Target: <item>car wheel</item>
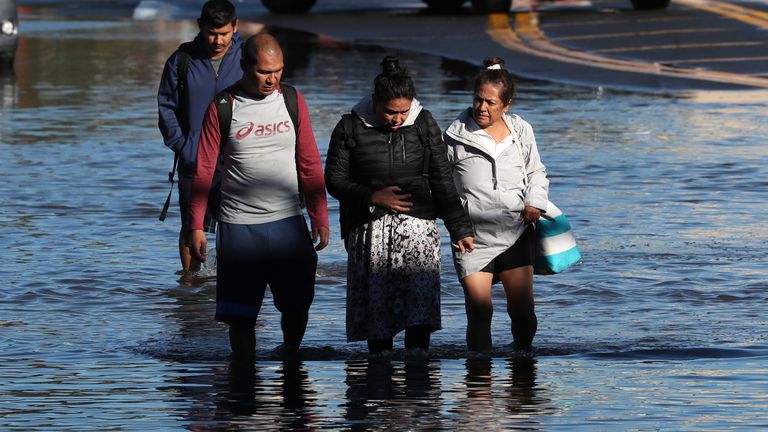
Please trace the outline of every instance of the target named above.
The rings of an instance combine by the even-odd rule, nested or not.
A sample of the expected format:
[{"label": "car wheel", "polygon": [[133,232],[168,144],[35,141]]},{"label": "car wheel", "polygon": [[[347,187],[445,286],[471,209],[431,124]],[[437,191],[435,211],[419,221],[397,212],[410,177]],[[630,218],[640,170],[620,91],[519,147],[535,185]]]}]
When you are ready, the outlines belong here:
[{"label": "car wheel", "polygon": [[631,0],[632,6],[633,4],[634,9],[639,10],[645,10],[664,9],[670,4],[670,0]]},{"label": "car wheel", "polygon": [[512,0],[472,0],[472,8],[474,12],[479,13],[495,13],[502,12],[504,13],[509,12],[512,4]]},{"label": "car wheel", "polygon": [[297,14],[306,12],[312,8],[316,2],[316,0],[262,0],[262,4],[273,13],[282,13]]},{"label": "car wheel", "polygon": [[429,8],[434,11],[454,11],[460,8],[467,0],[423,0],[423,2],[427,4]]}]

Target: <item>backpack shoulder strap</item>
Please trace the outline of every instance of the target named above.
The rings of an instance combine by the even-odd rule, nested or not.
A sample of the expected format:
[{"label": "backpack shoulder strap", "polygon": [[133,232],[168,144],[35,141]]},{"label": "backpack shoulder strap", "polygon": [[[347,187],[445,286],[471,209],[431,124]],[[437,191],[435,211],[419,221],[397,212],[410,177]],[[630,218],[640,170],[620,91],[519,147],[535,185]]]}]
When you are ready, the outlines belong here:
[{"label": "backpack shoulder strap", "polygon": [[231,87],[218,93],[215,98],[219,123],[220,137],[220,148],[227,144],[231,125],[233,104],[232,99],[232,94],[234,94],[235,89]]},{"label": "backpack shoulder strap", "polygon": [[[184,130],[188,130],[187,117],[184,111],[188,104],[188,91],[187,80],[192,42],[186,42],[179,45],[176,55],[177,77],[177,93],[179,101],[179,106],[177,114],[180,125]],[[174,176],[177,170],[179,158],[179,153],[175,153],[172,168],[168,175],[168,180],[171,186],[169,193],[165,201],[159,217],[159,221],[165,221],[169,208],[174,185]]]},{"label": "backpack shoulder strap", "polygon": [[352,148],[356,147],[357,141],[357,125],[360,122],[356,119],[356,115],[353,113],[348,113],[343,115],[342,116],[342,121],[343,127],[345,134],[345,146],[348,148]]},{"label": "backpack shoulder strap", "polygon": [[295,153],[296,161],[297,179],[300,205],[301,209],[306,207],[306,200],[304,196],[302,183],[299,171],[299,141],[298,137],[299,133],[298,128],[299,117],[298,112],[298,99],[296,87],[286,83],[280,83],[281,88],[285,105],[290,118],[294,125],[294,131],[296,136],[295,143],[296,149]]},{"label": "backpack shoulder strap", "polygon": [[298,100],[297,93],[295,87],[289,84],[285,83],[281,83],[281,87],[283,95],[286,108],[291,119],[294,124],[294,129],[296,134],[298,135]]},{"label": "backpack shoulder strap", "polygon": [[[183,109],[187,106],[188,94],[188,87],[187,78],[192,48],[192,42],[184,42],[177,49],[177,89],[181,108]],[[182,115],[183,119],[186,116]]]},{"label": "backpack shoulder strap", "polygon": [[431,147],[432,143],[429,134],[429,128],[423,110],[417,117],[415,121],[414,126],[416,129],[419,139],[424,147],[423,163],[422,170],[422,177],[427,178],[429,177],[429,167],[431,156]]}]

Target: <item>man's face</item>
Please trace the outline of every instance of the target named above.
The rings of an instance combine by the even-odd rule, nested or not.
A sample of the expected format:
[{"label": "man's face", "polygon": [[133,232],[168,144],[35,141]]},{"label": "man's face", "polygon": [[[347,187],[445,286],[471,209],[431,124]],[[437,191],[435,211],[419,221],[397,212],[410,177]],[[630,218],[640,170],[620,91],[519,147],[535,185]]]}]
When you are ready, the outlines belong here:
[{"label": "man's face", "polygon": [[249,65],[243,60],[243,66],[244,78],[252,89],[257,90],[259,94],[266,96],[272,94],[278,87],[284,69],[284,65],[282,52],[276,51],[260,51],[257,55],[255,65]]},{"label": "man's face", "polygon": [[237,20],[234,25],[231,23],[219,28],[212,28],[208,25],[202,26],[200,30],[202,34],[211,58],[217,59],[221,57],[227,52],[234,34],[237,30]]}]

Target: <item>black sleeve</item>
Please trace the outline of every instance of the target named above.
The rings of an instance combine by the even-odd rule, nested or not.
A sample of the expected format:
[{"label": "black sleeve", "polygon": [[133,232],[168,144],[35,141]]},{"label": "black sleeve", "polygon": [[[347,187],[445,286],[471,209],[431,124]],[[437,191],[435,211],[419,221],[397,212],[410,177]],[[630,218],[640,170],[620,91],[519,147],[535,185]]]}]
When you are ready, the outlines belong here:
[{"label": "black sleeve", "polygon": [[447,147],[443,140],[441,130],[429,111],[425,110],[421,113],[425,118],[431,143],[429,181],[430,186],[439,217],[443,219],[453,241],[474,235],[471,223],[463,208],[453,179],[452,170],[447,154]]},{"label": "black sleeve", "polygon": [[332,133],[325,165],[325,180],[327,189],[329,194],[344,204],[352,208],[361,208],[367,206],[374,191],[371,188],[355,182],[352,177],[351,172],[351,151],[346,142],[348,134],[344,131],[344,121],[340,120]]}]

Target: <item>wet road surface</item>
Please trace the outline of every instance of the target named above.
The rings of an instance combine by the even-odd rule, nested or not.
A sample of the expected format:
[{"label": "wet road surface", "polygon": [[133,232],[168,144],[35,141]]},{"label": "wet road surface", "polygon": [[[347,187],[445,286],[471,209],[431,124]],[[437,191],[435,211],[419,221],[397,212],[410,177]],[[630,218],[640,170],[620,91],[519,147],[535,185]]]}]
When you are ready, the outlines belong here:
[{"label": "wet road surface", "polygon": [[[449,14],[431,14],[419,0],[382,3],[345,0],[320,0],[311,12],[299,15],[272,15],[256,0],[236,4],[244,25],[261,24],[309,32],[334,40],[401,50],[413,50],[480,65],[486,56],[496,55],[504,58],[513,73],[526,78],[589,86],[641,91],[664,92],[684,90],[768,89],[768,5],[764,2],[726,2],[707,0],[674,0],[667,10],[634,11],[627,0],[578,1],[535,3],[515,2],[509,14],[475,15],[466,10]],[[89,1],[69,2],[58,5],[57,13],[87,16],[100,15],[119,16],[141,19],[177,19],[194,20],[198,13],[198,2],[186,0],[145,1],[125,0],[107,3]],[[24,0],[21,5],[41,4],[39,0]]]}]

